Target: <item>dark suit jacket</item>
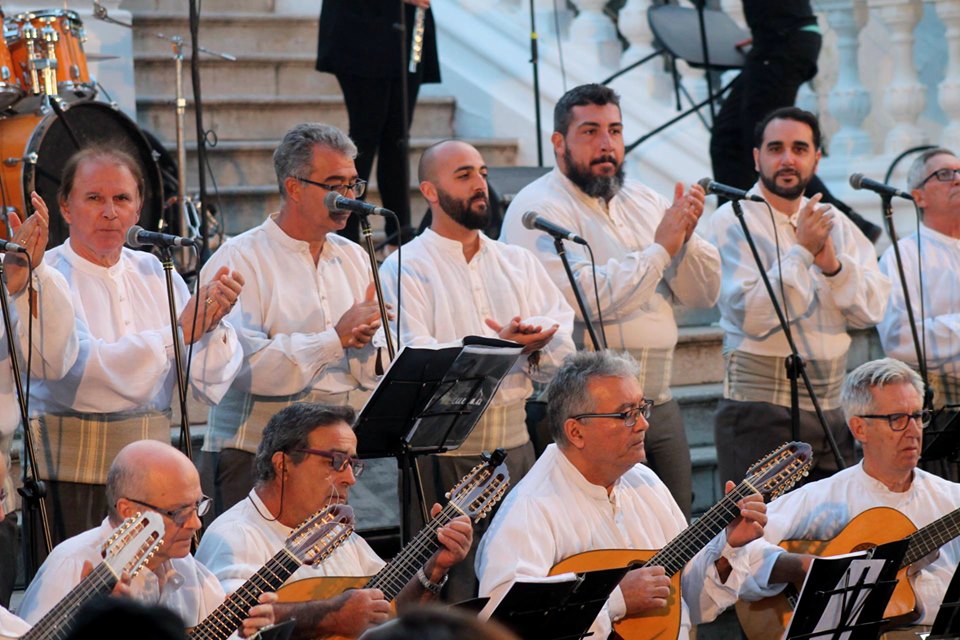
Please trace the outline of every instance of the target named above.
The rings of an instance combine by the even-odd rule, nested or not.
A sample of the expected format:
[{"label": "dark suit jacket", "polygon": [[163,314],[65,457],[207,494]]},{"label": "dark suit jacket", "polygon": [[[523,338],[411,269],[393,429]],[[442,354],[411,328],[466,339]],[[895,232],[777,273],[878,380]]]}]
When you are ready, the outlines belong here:
[{"label": "dark suit jacket", "polygon": [[[398,77],[401,68],[406,69],[409,62],[409,42],[412,38],[415,7],[400,0],[323,0],[320,19],[316,70],[337,74],[376,78]],[[423,54],[418,70],[422,83],[440,82],[435,29],[432,13],[429,9],[426,14]],[[400,66],[400,33],[393,26],[399,23],[401,3],[405,9],[408,41],[407,58]]]}]

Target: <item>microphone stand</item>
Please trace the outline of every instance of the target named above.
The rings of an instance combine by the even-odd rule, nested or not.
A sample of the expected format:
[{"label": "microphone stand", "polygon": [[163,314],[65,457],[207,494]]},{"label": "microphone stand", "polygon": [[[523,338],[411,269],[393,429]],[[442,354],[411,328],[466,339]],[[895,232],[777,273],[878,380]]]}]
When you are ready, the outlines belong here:
[{"label": "microphone stand", "polygon": [[[39,474],[36,462],[37,456],[29,423],[29,415],[16,344],[14,337],[6,287],[2,287],[4,291],[0,291],[0,305],[14,382],[23,429],[24,447],[28,458],[29,476],[24,475],[23,486],[19,490],[25,504],[39,511],[45,556],[49,554],[53,547],[49,519],[45,502],[46,488],[43,482],[39,480]],[[26,554],[31,561],[32,566],[26,568],[29,575],[36,571],[40,563],[40,558],[34,557],[35,549],[32,544],[26,544]],[[32,296],[32,290],[29,280],[32,276],[32,268],[28,277],[28,287],[25,295]],[[3,262],[0,260],[0,281],[4,280]],[[32,317],[26,320],[32,322]]]},{"label": "microphone stand", "polygon": [[532,64],[536,135],[537,147],[538,167],[544,167],[542,138],[540,96],[539,71],[538,37],[535,20],[535,11],[534,0],[529,0],[530,26],[530,48],[531,54],[530,63]]},{"label": "microphone stand", "polygon": [[[172,249],[166,245],[160,247],[162,265],[165,277],[174,353],[176,376],[176,384],[179,402],[181,427],[179,444],[188,458],[193,459],[186,392],[186,386],[182,356],[183,348],[178,326],[173,284],[172,273],[174,266]],[[198,299],[195,304],[200,305],[202,301]]]},{"label": "microphone stand", "polygon": [[[884,220],[891,240],[903,295],[909,324],[917,358],[919,372],[924,384],[924,408],[933,409],[933,390],[929,382],[927,365],[916,325],[906,279],[893,217],[892,197],[882,193],[881,197]],[[918,265],[921,258],[918,254]]]},{"label": "microphone stand", "polygon": [[837,463],[838,471],[847,467],[833,435],[828,426],[820,404],[807,374],[803,360],[799,353],[790,328],[777,299],[754,241],[748,227],[739,199],[732,199],[731,204],[740,223],[761,277],[790,349],[791,353],[786,359],[786,371],[791,384],[791,423],[793,440],[799,440],[799,395],[797,377],[802,378],[806,390],[810,398],[828,444]]},{"label": "microphone stand", "polygon": [[385,336],[388,355],[391,362],[395,357],[395,350],[390,328],[389,319],[383,295],[376,256],[376,251],[371,228],[367,215],[358,213],[361,230],[361,233],[371,266],[372,276],[378,304],[381,321]]},{"label": "microphone stand", "polygon": [[554,243],[555,249],[560,258],[572,288],[577,303],[595,351],[601,351],[606,349],[606,344],[602,344],[597,335],[594,328],[583,298],[576,281],[569,262],[564,246],[563,239],[559,237],[554,237]]}]

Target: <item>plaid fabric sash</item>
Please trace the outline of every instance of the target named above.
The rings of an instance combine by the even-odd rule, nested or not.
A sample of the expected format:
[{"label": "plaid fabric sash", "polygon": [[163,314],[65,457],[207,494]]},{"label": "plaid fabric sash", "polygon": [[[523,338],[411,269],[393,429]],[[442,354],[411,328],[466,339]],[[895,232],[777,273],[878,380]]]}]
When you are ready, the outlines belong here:
[{"label": "plaid fabric sash", "polygon": [[672,399],[672,393],[670,388],[674,351],[672,347],[661,349],[648,348],[638,349],[629,349],[628,351],[640,365],[641,372],[638,378],[644,397],[653,399],[657,405],[665,403]]},{"label": "plaid fabric sash", "polygon": [[[726,373],[724,381],[724,397],[734,400],[750,402],[765,402],[787,407],[791,405],[790,382],[787,377],[784,357],[763,356],[734,350],[724,354],[726,361]],[[807,374],[823,410],[839,409],[840,390],[846,371],[846,354],[840,357],[828,360],[804,360]],[[806,411],[814,411],[813,405],[800,379],[799,384],[799,407]]]},{"label": "plaid fabric sash", "polygon": [[458,456],[474,456],[486,451],[491,451],[499,447],[510,449],[521,446],[529,441],[529,434],[526,427],[526,413],[525,408],[526,400],[503,405],[489,406],[461,447],[455,450],[441,455]]}]

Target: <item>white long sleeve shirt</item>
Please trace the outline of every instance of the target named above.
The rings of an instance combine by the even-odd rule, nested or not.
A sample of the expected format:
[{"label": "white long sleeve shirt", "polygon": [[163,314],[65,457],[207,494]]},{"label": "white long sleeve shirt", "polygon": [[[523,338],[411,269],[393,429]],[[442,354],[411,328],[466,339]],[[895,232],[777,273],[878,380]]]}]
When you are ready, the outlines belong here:
[{"label": "white long sleeve shirt", "polygon": [[[13,298],[15,317],[13,321],[21,362],[21,371],[25,372],[29,325],[23,319],[30,317],[33,325],[31,374],[34,378],[55,380],[63,377],[74,363],[78,352],[78,344],[72,300],[66,281],[60,273],[42,262],[33,273],[33,285],[37,292],[36,305],[37,318],[29,315],[29,295],[27,287]],[[11,436],[20,422],[20,417],[6,339],[1,325],[0,327],[0,393],[0,436]]]},{"label": "white long sleeve shirt", "polygon": [[[481,234],[481,248],[469,263],[465,260],[462,243],[442,237],[429,229],[402,248],[402,262],[400,336],[404,345],[424,345],[453,342],[469,335],[497,337],[497,333],[484,323],[487,318],[505,326],[515,315],[546,328],[559,323],[558,331],[542,350],[538,367],[531,367],[526,356],[521,356],[513,371],[506,376],[491,404],[497,406],[519,402],[529,397],[533,391],[532,381],[547,382],[554,376],[564,358],[575,350],[571,336],[574,313],[535,257],[527,250],[495,241]],[[397,298],[397,256],[395,252],[380,266],[381,282],[386,300],[395,305]]]},{"label": "white long sleeve shirt", "polygon": [[[845,356],[851,341],[847,330],[873,326],[882,320],[891,283],[878,269],[875,250],[868,240],[845,215],[833,208],[834,224],[831,236],[842,269],[836,276],[827,277],[813,264],[814,256],[797,242],[795,218],[773,210],[772,218],[764,204],[742,200],[745,219],[777,298],[791,322],[791,328],[801,356],[816,360],[829,360]],[[722,259],[722,282],[719,303],[725,348],[763,356],[787,356],[790,351],[738,219],[728,202],[714,213],[711,222],[714,239]]]},{"label": "white long sleeve shirt", "polygon": [[[685,519],[666,487],[652,471],[639,463],[618,480],[609,496],[604,487],[591,484],[555,445],[551,443],[523,479],[508,494],[479,545],[476,564],[480,585],[479,594],[499,601],[519,576],[544,577],[560,561],[581,552],[608,549],[659,550],[688,527]],[[681,639],[689,637],[691,622],[709,621],[736,600],[740,584],[747,577],[746,550],[725,548],[724,536],[715,538],[689,562],[681,577],[682,611]],[[590,629],[596,638],[607,638],[614,622],[626,613],[623,594],[617,587]],[[728,558],[733,569],[725,584],[720,581],[714,563],[722,554]]]},{"label": "white long sleeve shirt", "polygon": [[[251,490],[246,499],[242,500],[218,517],[206,531],[197,550],[196,558],[214,574],[228,594],[233,592],[262,567],[283,548],[288,537],[294,530],[274,520],[255,490]],[[384,563],[359,534],[352,533],[332,554],[320,562],[300,566],[288,580],[290,582],[307,578],[341,576],[372,576],[379,572]]]},{"label": "white long sleeve shirt", "polygon": [[[99,266],[77,255],[68,242],[47,252],[45,260],[63,275],[69,287],[75,314],[79,351],[76,361],[61,380],[41,380],[34,382],[32,413],[108,413],[170,410],[175,378],[175,368],[165,280],[160,261],[153,255],[124,248],[118,263],[111,267]],[[235,332],[226,322],[219,325],[195,344],[190,379],[195,396],[210,404],[218,402],[239,369],[241,357]],[[177,316],[191,297],[180,275],[173,273]]]},{"label": "white long sleeve shirt", "polygon": [[[921,528],[960,507],[960,484],[950,482],[919,469],[915,469],[913,482],[907,491],[899,493],[890,491],[886,486],[866,473],[861,463],[841,471],[828,478],[807,484],[771,502],[767,510],[768,522],[764,530],[764,537],[746,546],[751,565],[756,568],[754,578],[745,582],[743,597],[753,600],[780,592],[784,584],[769,585],[769,576],[777,557],[783,550],[777,546],[782,540],[829,540],[837,536],[855,517],[872,508],[885,507],[897,510],[908,518],[917,528]],[[954,539],[941,547],[938,558],[911,578],[918,604],[923,608],[922,617],[916,624],[932,624],[952,577],[960,562],[960,541]]]},{"label": "white long sleeve shirt", "polygon": [[[925,340],[927,364],[931,371],[954,378],[960,378],[960,274],[960,239],[952,238],[923,225],[919,235],[922,264],[918,260],[918,240],[916,232],[898,242],[914,316],[920,339]],[[880,260],[880,269],[892,282],[887,311],[878,328],[883,349],[887,355],[917,367],[918,363],[893,247],[889,247]],[[921,329],[920,271],[921,265],[923,274],[923,318]]]},{"label": "white long sleeve shirt", "polygon": [[[716,302],[720,286],[720,259],[716,249],[695,233],[673,260],[662,246],[654,242],[655,232],[671,202],[639,182],[627,180],[618,194],[607,203],[601,198],[589,197],[556,168],[520,191],[509,206],[501,231],[501,240],[530,249],[544,265],[551,279],[575,309],[576,301],[567,276],[549,235],[522,227],[522,215],[529,210],[581,236],[589,242],[597,261],[596,274],[608,346],[615,349],[674,348],[678,335],[673,306],[712,307]],[[592,319],[596,322],[597,314],[590,257],[585,247],[567,242],[565,248],[580,290]],[[586,338],[584,325],[578,321],[576,338],[581,345]]]},{"label": "white long sleeve shirt", "polygon": [[[195,626],[220,605],[225,595],[214,575],[191,556],[182,557],[169,560],[157,568],[165,577],[162,586],[156,572],[145,568],[139,572],[129,586],[133,597],[146,604],[158,604],[171,609],[183,619],[186,626]],[[106,518],[100,526],[68,539],[55,547],[41,566],[25,593],[18,612],[27,622],[34,624],[69,593],[80,582],[85,561],[95,567],[102,561],[100,548],[116,528]]]},{"label": "white long sleeve shirt", "polygon": [[371,277],[369,261],[358,245],[335,234],[328,235],[318,262],[314,264],[308,243],[290,237],[277,225],[273,217],[268,217],[262,224],[228,241],[211,258],[204,268],[201,280],[208,281],[222,265],[239,272],[246,278],[243,291],[229,318],[237,329],[244,354],[243,366],[233,385],[236,389],[252,394],[268,396],[288,395],[311,389],[327,393],[340,393],[364,386],[370,388],[377,383],[374,371],[376,349],[369,344],[365,349],[345,351],[335,330],[336,323],[349,308],[363,299]]}]

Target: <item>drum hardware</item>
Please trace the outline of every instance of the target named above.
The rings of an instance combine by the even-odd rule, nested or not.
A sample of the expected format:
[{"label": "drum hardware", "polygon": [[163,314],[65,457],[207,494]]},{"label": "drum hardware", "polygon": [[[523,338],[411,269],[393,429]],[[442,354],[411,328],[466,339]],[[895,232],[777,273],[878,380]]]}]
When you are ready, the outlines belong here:
[{"label": "drum hardware", "polygon": [[8,157],[2,162],[7,166],[15,166],[22,163],[26,164],[35,165],[38,161],[38,154],[34,152],[22,157]]},{"label": "drum hardware", "polygon": [[[186,193],[186,151],[184,121],[187,103],[183,88],[184,37],[177,35],[168,35],[154,31],[153,36],[171,44],[173,53],[175,80],[176,137],[178,182],[178,193],[177,202],[178,220],[183,236],[197,225],[190,225],[190,215],[188,207],[193,206],[188,200]],[[112,18],[105,7],[95,0],[93,16],[100,20],[131,29],[133,25]],[[182,270],[188,271],[193,269],[195,256],[188,248],[181,248],[177,257]],[[230,61],[236,61],[236,57],[231,54],[213,51],[203,47],[197,47],[200,52]],[[203,166],[198,169],[203,172]]]}]

